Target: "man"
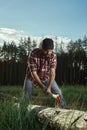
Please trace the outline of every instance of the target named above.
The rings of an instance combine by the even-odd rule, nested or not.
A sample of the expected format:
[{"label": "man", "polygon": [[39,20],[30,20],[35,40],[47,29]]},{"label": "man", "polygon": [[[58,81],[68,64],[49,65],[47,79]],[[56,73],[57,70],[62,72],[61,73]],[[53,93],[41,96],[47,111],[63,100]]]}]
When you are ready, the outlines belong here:
[{"label": "man", "polygon": [[[57,84],[55,80],[55,72],[57,64],[57,59],[56,55],[53,51],[54,47],[53,40],[49,38],[45,38],[42,42],[42,47],[41,49],[39,48],[33,50],[29,56],[28,60],[27,75],[25,79],[24,86],[24,95],[25,99],[30,99],[32,95],[32,86],[36,86],[34,87],[40,86],[44,92],[53,95],[51,94],[55,95],[54,94],[59,97],[61,97],[60,101],[63,97],[61,91]],[[59,101],[59,98],[58,99]]]}]

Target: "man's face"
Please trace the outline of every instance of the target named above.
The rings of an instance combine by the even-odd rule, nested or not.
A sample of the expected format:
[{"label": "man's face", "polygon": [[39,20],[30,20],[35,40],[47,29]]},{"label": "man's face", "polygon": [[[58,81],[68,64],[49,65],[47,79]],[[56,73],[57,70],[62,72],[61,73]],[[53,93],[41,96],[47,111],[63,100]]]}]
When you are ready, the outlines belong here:
[{"label": "man's face", "polygon": [[50,55],[52,52],[52,50],[43,50],[44,55]]}]

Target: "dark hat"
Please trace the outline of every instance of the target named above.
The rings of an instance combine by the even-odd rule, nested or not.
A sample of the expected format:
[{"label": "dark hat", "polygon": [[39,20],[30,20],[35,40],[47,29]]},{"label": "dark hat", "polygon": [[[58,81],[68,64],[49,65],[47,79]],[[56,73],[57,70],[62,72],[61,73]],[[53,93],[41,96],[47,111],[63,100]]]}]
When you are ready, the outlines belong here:
[{"label": "dark hat", "polygon": [[54,47],[53,40],[49,38],[47,38],[43,40],[42,45],[42,49],[46,50],[51,49],[49,50],[53,50]]}]

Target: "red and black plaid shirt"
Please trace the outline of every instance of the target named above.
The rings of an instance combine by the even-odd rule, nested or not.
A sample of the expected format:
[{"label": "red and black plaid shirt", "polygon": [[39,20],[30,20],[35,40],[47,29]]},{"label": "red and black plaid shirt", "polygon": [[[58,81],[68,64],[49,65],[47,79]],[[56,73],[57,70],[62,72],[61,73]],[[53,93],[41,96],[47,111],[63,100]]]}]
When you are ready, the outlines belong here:
[{"label": "red and black plaid shirt", "polygon": [[35,81],[30,74],[30,72],[36,71],[41,81],[43,82],[50,78],[50,72],[51,68],[57,69],[56,68],[57,63],[56,59],[56,55],[52,50],[52,53],[48,55],[44,55],[43,51],[41,50],[43,49],[36,48],[38,49],[34,49],[29,56],[28,61],[28,65],[27,74],[29,75],[29,79],[32,81],[34,86],[38,86],[38,85]]}]

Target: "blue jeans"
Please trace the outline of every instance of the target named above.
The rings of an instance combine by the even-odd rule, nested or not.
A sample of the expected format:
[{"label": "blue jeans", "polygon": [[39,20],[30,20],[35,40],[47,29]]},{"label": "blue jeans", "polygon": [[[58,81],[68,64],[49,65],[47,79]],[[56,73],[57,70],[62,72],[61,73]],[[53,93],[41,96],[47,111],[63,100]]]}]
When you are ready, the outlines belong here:
[{"label": "blue jeans", "polygon": [[[32,95],[33,87],[32,88],[32,83],[29,79],[29,77],[28,79],[26,75],[24,82],[24,97],[26,101],[27,99],[27,101],[31,99]],[[66,106],[66,104],[62,94],[61,90],[57,84],[55,80],[52,86],[51,91],[53,94],[60,94],[62,98],[61,97],[62,101],[62,107],[65,108]],[[43,83],[47,88],[49,84],[49,80],[48,80]]]},{"label": "blue jeans", "polygon": [[[57,84],[55,80],[52,86],[51,91],[53,94],[60,94],[62,98],[62,94],[61,90]],[[44,84],[47,88],[49,84],[49,80],[48,80],[44,82]]]},{"label": "blue jeans", "polygon": [[[52,86],[51,91],[53,94],[57,94],[61,95],[61,106],[62,108],[66,108],[66,103],[64,98],[63,97],[62,92],[57,83],[56,82],[55,80]],[[49,80],[48,80],[44,82],[44,84],[47,88],[49,84]]]}]

